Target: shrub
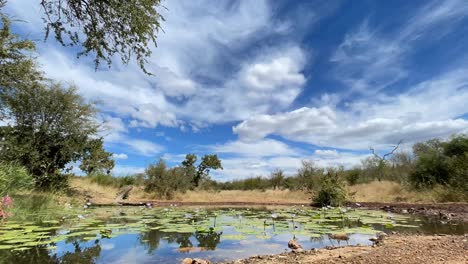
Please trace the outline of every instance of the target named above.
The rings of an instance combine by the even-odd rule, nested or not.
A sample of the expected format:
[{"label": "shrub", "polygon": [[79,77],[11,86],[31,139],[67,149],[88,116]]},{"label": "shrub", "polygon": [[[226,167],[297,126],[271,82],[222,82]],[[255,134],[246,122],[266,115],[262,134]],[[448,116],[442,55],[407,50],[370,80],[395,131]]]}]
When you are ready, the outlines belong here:
[{"label": "shrub", "polygon": [[345,184],[338,172],[332,169],[329,169],[328,173],[322,176],[320,182],[320,188],[315,194],[312,199],[314,204],[318,206],[340,206],[346,202],[347,197],[347,193]]},{"label": "shrub", "polygon": [[361,172],[361,170],[357,168],[353,168],[355,169],[348,170],[346,173],[346,181],[347,181],[349,185],[354,185],[358,183]]},{"label": "shrub", "polygon": [[283,184],[284,185],[285,178],[284,173],[282,170],[278,169],[271,173],[270,178],[271,185],[275,190],[280,188]]},{"label": "shrub", "polygon": [[324,170],[321,168],[316,167],[314,163],[311,161],[302,161],[302,166],[298,171],[297,177],[296,175],[297,180],[295,181],[297,185],[294,189],[301,189],[305,191],[311,192],[316,189],[318,188],[320,179],[323,176]]},{"label": "shrub", "polygon": [[166,163],[161,158],[158,163],[150,165],[146,170],[147,182],[146,181],[145,191],[150,192],[155,192],[160,198],[167,199],[172,199],[175,192],[178,191],[185,192],[191,185],[190,178],[186,177],[185,173],[184,168],[181,167],[167,168]]},{"label": "shrub", "polygon": [[98,172],[87,176],[90,178],[91,182],[93,182],[103,186],[111,186],[115,185],[115,179],[110,175]]},{"label": "shrub", "polygon": [[11,163],[0,163],[0,198],[9,193],[12,193],[23,190],[30,189],[34,187],[34,180],[32,176],[28,173],[27,169],[21,166]]}]

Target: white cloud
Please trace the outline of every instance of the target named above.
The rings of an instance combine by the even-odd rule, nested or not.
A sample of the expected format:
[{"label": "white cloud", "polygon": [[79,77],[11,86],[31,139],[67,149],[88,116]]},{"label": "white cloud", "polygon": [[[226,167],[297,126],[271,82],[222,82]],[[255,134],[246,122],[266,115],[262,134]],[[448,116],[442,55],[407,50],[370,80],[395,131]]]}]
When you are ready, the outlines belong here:
[{"label": "white cloud", "polygon": [[217,145],[208,147],[211,151],[219,153],[226,153],[239,155],[244,156],[259,157],[276,156],[280,155],[297,156],[303,151],[289,147],[287,144],[276,140],[268,139],[264,139],[254,142],[250,143],[239,141],[232,141],[221,145]]},{"label": "white cloud", "polygon": [[323,167],[330,167],[343,166],[347,168],[360,165],[362,160],[371,154],[357,154],[349,152],[340,152],[336,151],[334,156],[326,156],[315,153],[310,155],[305,154],[301,156],[288,156],[278,155],[274,157],[255,157],[241,156],[230,158],[222,158],[223,170],[221,171],[213,171],[212,173],[215,179],[223,181],[227,181],[235,179],[242,179],[259,176],[268,177],[273,170],[278,169],[282,169],[286,175],[295,175],[297,171],[302,165],[302,160],[311,160],[316,166]]},{"label": "white cloud", "polygon": [[265,49],[256,57],[249,61],[244,63],[238,73],[232,78],[227,80],[221,87],[215,88],[203,88],[182,107],[178,108],[179,114],[192,122],[222,123],[244,119],[253,114],[259,114],[275,112],[286,109],[294,100],[302,90],[306,79],[302,72],[305,65],[306,55],[304,51],[294,44],[281,47]]},{"label": "white cloud", "polygon": [[127,139],[124,143],[134,150],[138,153],[145,156],[153,156],[159,153],[165,149],[161,146],[152,142],[147,140],[137,139]]},{"label": "white cloud", "polygon": [[233,132],[239,135],[241,139],[251,141],[258,140],[270,134],[289,135],[299,135],[311,133],[324,133],[326,129],[334,128],[336,125],[336,114],[330,107],[314,108],[310,108],[304,107],[299,109],[288,112],[271,115],[260,115],[254,116],[233,127]]},{"label": "white cloud", "polygon": [[[306,107],[291,111],[272,115],[261,115],[253,116],[235,126],[233,130],[243,140],[249,141],[258,140],[272,134],[279,135],[291,140],[306,142],[322,146],[353,149],[366,149],[370,146],[386,147],[397,142],[402,139],[406,142],[411,143],[435,137],[446,137],[452,134],[468,132],[468,121],[457,117],[464,115],[467,111],[466,104],[468,100],[468,77],[465,70],[460,69],[442,75],[414,86],[406,92],[395,96],[383,96],[372,98],[367,98],[350,103],[346,111],[326,106],[318,108],[314,107]],[[434,105],[435,98],[443,98]]]},{"label": "white cloud", "polygon": [[114,153],[113,156],[114,159],[118,159],[123,160],[128,159],[128,155],[124,153]]},{"label": "white cloud", "polygon": [[124,176],[133,174],[142,173],[145,171],[145,167],[134,166],[122,165],[117,164],[113,169],[112,172],[113,175],[120,176]]}]

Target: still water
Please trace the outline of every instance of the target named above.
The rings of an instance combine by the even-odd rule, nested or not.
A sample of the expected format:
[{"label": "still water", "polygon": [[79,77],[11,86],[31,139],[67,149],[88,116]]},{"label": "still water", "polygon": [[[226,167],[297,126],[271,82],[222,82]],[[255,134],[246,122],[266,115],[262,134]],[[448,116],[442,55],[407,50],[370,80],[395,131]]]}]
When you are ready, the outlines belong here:
[{"label": "still water", "polygon": [[[185,207],[149,208],[127,207],[99,207],[86,209],[65,209],[60,212],[44,212],[12,217],[0,223],[0,263],[179,263],[184,257],[205,258],[215,262],[245,258],[253,255],[281,253],[286,250],[288,241],[295,238],[307,249],[343,245],[370,244],[369,238],[381,231],[415,232],[424,233],[462,234],[466,232],[466,224],[448,224],[428,219],[377,211],[334,208],[280,207],[247,208],[221,207],[213,208]],[[349,240],[336,240],[334,234],[348,234]]]}]

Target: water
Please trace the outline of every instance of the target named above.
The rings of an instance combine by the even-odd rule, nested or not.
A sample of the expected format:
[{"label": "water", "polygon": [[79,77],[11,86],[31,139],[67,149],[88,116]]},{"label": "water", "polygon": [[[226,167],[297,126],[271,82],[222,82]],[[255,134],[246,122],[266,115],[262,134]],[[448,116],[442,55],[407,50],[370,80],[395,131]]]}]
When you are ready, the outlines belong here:
[{"label": "water", "polygon": [[[26,216],[22,215],[20,219],[13,217],[0,224],[0,263],[179,263],[185,257],[207,258],[213,261],[223,261],[249,257],[253,255],[280,253],[287,250],[287,242],[295,237],[305,249],[343,245],[370,244],[369,238],[380,231],[418,232],[423,233],[464,234],[467,229],[466,224],[444,224],[430,219],[391,214],[379,211],[336,209],[313,209],[304,207],[226,208],[218,208],[176,207],[148,209],[144,208],[101,207],[88,209],[69,209],[59,212],[43,212]],[[336,240],[334,234],[349,234],[349,240]]]}]

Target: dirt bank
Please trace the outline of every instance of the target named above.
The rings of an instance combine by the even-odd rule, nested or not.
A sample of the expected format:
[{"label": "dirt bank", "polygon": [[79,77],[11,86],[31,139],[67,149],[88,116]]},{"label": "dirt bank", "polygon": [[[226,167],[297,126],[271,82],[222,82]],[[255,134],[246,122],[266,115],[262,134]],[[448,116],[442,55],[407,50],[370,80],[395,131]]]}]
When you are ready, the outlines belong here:
[{"label": "dirt bank", "polygon": [[412,203],[414,204],[406,203],[380,203],[368,202],[366,203],[349,203],[348,206],[358,208],[376,209],[383,210],[388,212],[404,214],[410,214],[423,215],[438,218],[444,221],[468,222],[468,203],[458,203],[436,204],[424,204]]},{"label": "dirt bank", "polygon": [[406,264],[413,263],[418,264],[447,263],[451,264],[460,263],[468,263],[468,236],[419,236],[391,235],[386,239],[382,245],[373,247],[367,246],[351,246],[347,247],[310,250],[299,253],[286,253],[275,255],[259,256],[255,256],[248,259],[235,261],[225,263],[234,264],[264,264],[283,263],[287,264],[298,263],[312,263],[316,264],[335,263],[373,263],[377,264],[386,263],[393,263]]}]

